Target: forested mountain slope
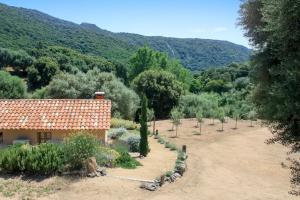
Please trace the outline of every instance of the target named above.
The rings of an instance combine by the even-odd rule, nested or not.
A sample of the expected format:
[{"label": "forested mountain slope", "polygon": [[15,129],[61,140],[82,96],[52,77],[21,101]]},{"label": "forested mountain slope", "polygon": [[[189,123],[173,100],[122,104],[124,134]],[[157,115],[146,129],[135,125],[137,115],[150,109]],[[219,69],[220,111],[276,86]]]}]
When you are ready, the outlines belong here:
[{"label": "forested mountain slope", "polygon": [[183,39],[163,37],[152,37],[126,33],[115,33],[101,29],[92,24],[84,23],[80,25],[53,17],[38,11],[29,9],[19,8],[8,6],[4,4],[0,4],[0,47],[19,49],[20,48],[27,50],[33,47],[40,41],[47,45],[58,45],[74,49],[82,53],[98,55],[106,58],[124,63],[128,61],[131,55],[140,47],[146,45],[156,50],[166,52],[172,57],[179,59],[184,66],[195,71],[201,69],[214,66],[222,66],[234,62],[243,62],[248,60],[251,50],[243,46],[224,41],[200,39]]}]

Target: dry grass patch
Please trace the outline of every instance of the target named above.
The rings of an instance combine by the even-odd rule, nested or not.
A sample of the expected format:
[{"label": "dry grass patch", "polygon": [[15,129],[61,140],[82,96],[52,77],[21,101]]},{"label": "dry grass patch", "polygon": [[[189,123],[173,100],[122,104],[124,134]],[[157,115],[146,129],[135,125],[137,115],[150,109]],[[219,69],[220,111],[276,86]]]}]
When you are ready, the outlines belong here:
[{"label": "dry grass patch", "polygon": [[8,177],[0,178],[0,199],[2,199],[1,196],[8,199],[36,199],[40,197],[46,196],[56,192],[56,191],[60,190],[65,186],[66,186],[69,181],[66,179],[60,177],[40,178],[29,179],[28,177],[18,176],[16,177]]}]

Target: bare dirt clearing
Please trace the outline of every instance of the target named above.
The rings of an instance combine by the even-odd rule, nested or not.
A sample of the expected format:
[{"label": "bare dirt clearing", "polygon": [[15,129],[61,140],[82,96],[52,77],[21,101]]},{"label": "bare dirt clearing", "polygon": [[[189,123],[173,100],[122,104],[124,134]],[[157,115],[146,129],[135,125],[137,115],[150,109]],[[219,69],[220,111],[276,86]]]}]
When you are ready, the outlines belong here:
[{"label": "bare dirt clearing", "polygon": [[[172,128],[170,121],[160,121],[156,123],[158,130],[166,139],[179,146],[186,144],[189,157],[188,160],[188,170],[183,177],[172,184],[167,185],[154,192],[150,192],[139,189],[140,182],[132,181],[109,177],[90,178],[86,178],[75,181],[71,181],[58,192],[42,199],[129,199],[205,199],[239,200],[268,199],[299,199],[287,193],[290,189],[289,176],[289,170],[281,168],[281,162],[285,161],[287,149],[279,145],[267,145],[263,142],[272,135],[267,129],[255,123],[255,127],[249,127],[250,121],[239,122],[237,130],[233,130],[234,125],[234,121],[224,124],[224,131],[220,132],[216,131],[222,126],[217,121],[214,126],[208,125],[212,120],[206,120],[202,130],[203,135],[196,135],[199,131],[195,126],[196,120],[185,119],[179,129],[179,138],[173,138],[174,132],[168,130]],[[166,149],[151,138],[150,141],[151,153],[149,157],[141,161],[144,166],[135,170],[113,169],[108,171],[109,174],[116,176],[122,176],[145,179],[152,179],[163,172],[173,168],[175,160],[175,153]]]}]

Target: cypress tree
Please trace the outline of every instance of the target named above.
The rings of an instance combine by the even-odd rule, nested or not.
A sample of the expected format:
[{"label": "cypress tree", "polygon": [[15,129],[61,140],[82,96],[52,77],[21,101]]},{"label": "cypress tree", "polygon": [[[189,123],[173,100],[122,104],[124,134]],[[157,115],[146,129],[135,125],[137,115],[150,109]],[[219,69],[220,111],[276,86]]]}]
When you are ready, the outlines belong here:
[{"label": "cypress tree", "polygon": [[147,117],[147,99],[145,95],[142,96],[141,108],[140,129],[140,138],[141,136],[139,150],[141,156],[147,156],[149,150],[148,143],[148,134]]}]

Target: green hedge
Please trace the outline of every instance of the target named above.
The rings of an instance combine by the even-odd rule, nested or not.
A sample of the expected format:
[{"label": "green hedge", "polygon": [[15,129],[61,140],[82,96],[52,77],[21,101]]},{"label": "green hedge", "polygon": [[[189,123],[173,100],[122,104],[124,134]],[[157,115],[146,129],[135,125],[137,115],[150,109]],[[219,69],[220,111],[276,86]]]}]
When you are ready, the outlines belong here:
[{"label": "green hedge", "polygon": [[139,125],[132,121],[116,118],[112,118],[111,121],[111,128],[124,128],[130,130],[138,129],[139,127]]},{"label": "green hedge", "polygon": [[0,158],[0,166],[1,170],[11,173],[16,173],[21,172],[33,174],[51,174],[57,172],[62,169],[64,161],[63,156],[63,152],[61,146],[54,144],[50,144],[47,143],[36,146],[24,145],[14,145],[2,150]]}]

